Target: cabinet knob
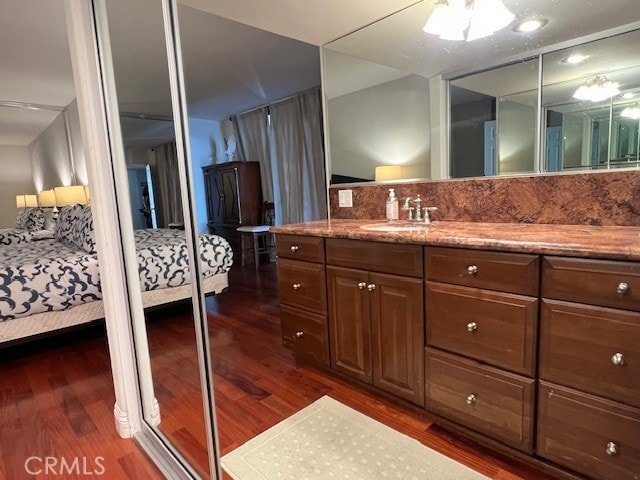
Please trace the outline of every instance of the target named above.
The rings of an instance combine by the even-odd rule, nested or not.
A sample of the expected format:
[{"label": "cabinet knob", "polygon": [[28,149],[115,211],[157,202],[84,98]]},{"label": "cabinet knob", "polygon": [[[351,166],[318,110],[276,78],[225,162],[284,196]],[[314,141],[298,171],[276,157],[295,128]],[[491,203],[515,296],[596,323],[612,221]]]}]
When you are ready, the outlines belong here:
[{"label": "cabinet knob", "polygon": [[369,290],[370,292],[375,290],[376,289],[376,285],[374,284],[371,284],[367,285],[368,292]]},{"label": "cabinet knob", "polygon": [[616,292],[621,295],[627,292],[629,288],[628,284],[625,282],[621,282],[617,285]]},{"label": "cabinet knob", "polygon": [[295,333],[295,337],[298,338],[299,338],[303,337],[304,333],[303,331],[299,331]]},{"label": "cabinet knob", "polygon": [[467,272],[469,275],[473,275],[477,274],[478,270],[478,267],[475,265],[469,265],[467,268]]},{"label": "cabinet knob", "polygon": [[611,358],[612,363],[615,365],[620,366],[624,365],[624,355],[621,353],[615,353]]},{"label": "cabinet knob", "polygon": [[299,250],[299,246],[297,245],[292,245],[290,248],[291,252],[295,253],[296,252]]},{"label": "cabinet knob", "polygon": [[476,322],[469,322],[467,325],[467,329],[469,332],[473,332],[477,330],[478,327]]},{"label": "cabinet knob", "polygon": [[294,283],[292,286],[294,290],[298,290],[300,289],[302,285],[299,283]]},{"label": "cabinet knob", "polygon": [[618,446],[612,441],[611,441],[607,443],[606,447],[606,451],[607,455],[612,456],[614,456],[618,454]]},{"label": "cabinet knob", "polygon": [[366,282],[359,282],[358,285],[358,287],[360,290],[364,290],[367,286]]},{"label": "cabinet knob", "polygon": [[473,405],[476,401],[477,398],[475,394],[469,394],[466,399],[466,403],[469,405]]}]

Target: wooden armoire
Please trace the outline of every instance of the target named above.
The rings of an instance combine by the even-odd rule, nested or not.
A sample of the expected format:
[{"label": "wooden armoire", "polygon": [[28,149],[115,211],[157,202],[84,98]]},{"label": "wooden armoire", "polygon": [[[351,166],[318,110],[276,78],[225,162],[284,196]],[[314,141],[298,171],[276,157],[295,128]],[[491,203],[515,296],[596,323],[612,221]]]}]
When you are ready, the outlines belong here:
[{"label": "wooden armoire", "polygon": [[225,163],[207,166],[203,168],[207,206],[208,224],[210,232],[221,236],[229,242],[234,252],[234,256],[240,255],[241,251],[240,236],[236,229],[243,225],[258,225],[262,224],[261,213],[262,198],[259,162],[253,161],[234,161]]}]

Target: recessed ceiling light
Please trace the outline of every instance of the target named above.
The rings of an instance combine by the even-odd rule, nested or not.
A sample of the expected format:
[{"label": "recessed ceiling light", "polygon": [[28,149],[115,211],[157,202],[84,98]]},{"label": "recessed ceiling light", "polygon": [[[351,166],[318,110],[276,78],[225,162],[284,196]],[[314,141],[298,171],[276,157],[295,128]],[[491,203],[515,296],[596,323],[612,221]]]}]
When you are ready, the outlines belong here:
[{"label": "recessed ceiling light", "polygon": [[590,57],[590,55],[586,55],[577,53],[579,54],[573,54],[563,60],[564,63],[569,63],[567,64],[575,65],[579,64],[583,62]]},{"label": "recessed ceiling light", "polygon": [[634,97],[635,96],[634,93],[630,92],[626,92],[628,93],[625,93],[621,96],[625,99],[630,99]]},{"label": "recessed ceiling light", "polygon": [[539,18],[537,19],[531,19],[522,21],[515,25],[513,28],[514,31],[524,33],[529,33],[539,29],[549,22],[545,19]]}]

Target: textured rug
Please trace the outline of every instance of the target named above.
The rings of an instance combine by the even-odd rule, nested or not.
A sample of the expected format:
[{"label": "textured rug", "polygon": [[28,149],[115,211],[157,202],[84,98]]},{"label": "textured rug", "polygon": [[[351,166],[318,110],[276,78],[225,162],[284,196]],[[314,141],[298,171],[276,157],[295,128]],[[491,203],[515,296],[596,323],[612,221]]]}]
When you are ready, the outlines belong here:
[{"label": "textured rug", "polygon": [[383,479],[410,480],[488,480],[484,476],[455,461],[448,458],[412,439],[330,398],[325,396],[234,450],[222,458],[222,467],[236,480],[323,480],[327,479],[344,480],[379,480]]}]

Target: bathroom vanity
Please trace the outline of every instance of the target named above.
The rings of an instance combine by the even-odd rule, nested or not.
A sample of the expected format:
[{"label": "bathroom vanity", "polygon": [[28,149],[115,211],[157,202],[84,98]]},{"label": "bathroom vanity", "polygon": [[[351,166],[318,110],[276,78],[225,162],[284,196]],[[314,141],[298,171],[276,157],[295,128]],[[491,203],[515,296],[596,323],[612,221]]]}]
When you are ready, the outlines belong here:
[{"label": "bathroom vanity", "polygon": [[560,475],[579,475],[608,480],[640,478],[640,227],[601,227],[563,225],[436,222],[424,229],[382,232],[360,228],[373,220],[331,220],[276,227],[283,344],[299,356],[402,399],[437,416],[445,424],[498,449],[549,467]]}]

